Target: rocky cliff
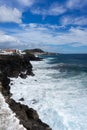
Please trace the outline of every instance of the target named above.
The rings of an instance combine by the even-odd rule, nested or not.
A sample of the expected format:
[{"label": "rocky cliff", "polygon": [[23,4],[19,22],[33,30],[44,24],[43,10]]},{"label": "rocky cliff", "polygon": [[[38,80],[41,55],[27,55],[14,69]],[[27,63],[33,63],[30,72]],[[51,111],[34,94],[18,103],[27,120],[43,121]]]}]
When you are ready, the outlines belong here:
[{"label": "rocky cliff", "polygon": [[[2,82],[2,86],[1,91],[5,98],[7,103],[8,103],[10,108],[17,114],[15,115],[19,118],[21,125],[22,123],[24,127],[28,130],[51,130],[49,126],[41,121],[38,114],[34,109],[30,108],[27,106],[16,102],[12,99],[11,98],[10,88],[9,84],[10,82],[10,78],[8,77],[16,77],[21,76],[22,78],[26,78],[27,75],[32,75],[32,76],[34,75],[32,71],[32,66],[30,62],[29,55],[20,56],[16,55],[9,55],[5,56],[0,56],[0,81]],[[41,60],[39,59],[38,59],[34,57],[34,60]]]}]

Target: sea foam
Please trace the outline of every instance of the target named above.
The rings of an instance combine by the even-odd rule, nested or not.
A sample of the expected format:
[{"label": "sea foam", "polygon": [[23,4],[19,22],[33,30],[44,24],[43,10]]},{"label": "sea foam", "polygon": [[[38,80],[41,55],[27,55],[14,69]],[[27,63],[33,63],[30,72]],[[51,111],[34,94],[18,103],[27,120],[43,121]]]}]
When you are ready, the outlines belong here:
[{"label": "sea foam", "polygon": [[26,130],[23,126],[19,124],[19,120],[15,117],[15,115],[11,110],[8,105],[5,101],[5,100],[1,93],[0,94],[0,130]]},{"label": "sea foam", "polygon": [[[24,99],[24,101],[22,103],[26,104],[35,109],[38,111],[40,118],[43,121],[50,125],[50,127],[54,130],[87,130],[87,87],[84,87],[84,84],[86,84],[86,76],[83,72],[81,75],[78,75],[66,78],[64,76],[59,70],[53,69],[52,68],[53,65],[52,64],[48,64],[48,60],[51,60],[49,59],[44,59],[46,60],[35,62],[36,61],[32,61],[33,67],[33,71],[35,74],[35,76],[29,76],[25,79],[21,79],[20,77],[11,79],[11,83],[13,83],[13,85],[11,85],[11,93],[13,94],[12,98],[19,102],[19,99],[23,97]],[[56,77],[56,78],[53,77],[57,76]]]}]

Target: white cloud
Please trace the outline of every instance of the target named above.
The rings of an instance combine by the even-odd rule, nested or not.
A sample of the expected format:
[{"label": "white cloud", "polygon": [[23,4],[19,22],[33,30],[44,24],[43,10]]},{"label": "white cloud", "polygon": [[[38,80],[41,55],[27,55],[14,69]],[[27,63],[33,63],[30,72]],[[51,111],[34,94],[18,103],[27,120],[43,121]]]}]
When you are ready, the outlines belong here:
[{"label": "white cloud", "polygon": [[64,26],[59,26],[55,24],[56,25],[46,24],[42,24],[30,23],[31,24],[26,24],[28,25],[22,24],[20,25],[22,28],[27,30],[28,28],[28,30],[31,29],[35,29],[35,28],[41,31],[46,31],[50,30],[54,31],[61,28],[64,28]]},{"label": "white cloud", "polygon": [[87,17],[79,17],[75,19],[74,24],[81,25],[87,25]]},{"label": "white cloud", "polygon": [[66,5],[68,5],[66,6],[70,9],[78,9],[83,8],[86,4],[87,6],[87,0],[68,0]]},{"label": "white cloud", "polygon": [[72,28],[71,28],[68,33],[63,34],[63,37],[64,41],[62,41],[70,45],[75,46],[76,43],[77,46],[81,46],[86,45],[87,47],[87,30],[86,29]]},{"label": "white cloud", "polygon": [[42,9],[44,8],[31,8],[31,12],[34,14],[46,16],[48,15],[55,16],[62,14],[66,12],[66,8],[61,5],[60,5],[57,3],[52,3],[52,5],[48,8],[44,9],[46,8]]},{"label": "white cloud", "polygon": [[75,17],[77,18],[69,16],[65,16],[61,18],[61,24],[64,25],[84,25],[82,26],[87,25],[87,17],[81,16],[83,17]]},{"label": "white cloud", "polygon": [[13,9],[9,7],[7,7],[4,5],[2,6],[0,6],[0,22],[10,22],[21,23],[21,20],[22,14],[17,8],[13,8]]},{"label": "white cloud", "polygon": [[34,0],[0,0],[0,5],[7,5],[9,7],[13,8],[17,8],[21,10],[24,10],[24,8],[29,7],[30,7],[36,3],[38,1]]},{"label": "white cloud", "polygon": [[55,30],[51,28],[51,30],[49,27],[42,25],[43,26],[36,24],[37,25],[33,24],[35,25],[32,24],[32,26],[30,25],[25,27],[23,31],[15,34],[15,37],[19,38],[19,39],[22,43],[26,43],[26,45],[30,47],[31,46],[35,47],[38,46],[38,47],[41,46],[50,45],[48,44],[53,45],[65,45],[76,46],[74,45],[83,46],[83,45],[87,46],[87,31],[86,29],[72,28],[67,32],[61,32],[61,33],[57,31],[53,31]]},{"label": "white cloud", "polygon": [[49,15],[55,15],[64,14],[62,13],[66,12],[66,10],[63,6],[56,3],[55,3],[51,5],[48,11]]},{"label": "white cloud", "polygon": [[19,39],[13,36],[8,35],[3,32],[0,32],[0,47],[10,47],[19,46],[17,45],[21,44],[19,40],[17,40]]},{"label": "white cloud", "polygon": [[17,0],[20,5],[25,6],[32,6],[35,2],[35,0]]},{"label": "white cloud", "polygon": [[52,28],[49,28],[49,25],[34,24],[32,23],[28,25],[26,27],[26,25],[21,26],[22,28],[22,30],[16,30],[15,33],[11,34],[12,35],[7,35],[2,32],[0,32],[0,47],[2,46],[15,47],[19,47],[20,45],[20,49],[22,46],[23,50],[25,48],[32,48],[39,47],[43,48],[48,47],[48,48],[52,46],[53,47],[52,50],[56,44],[58,46],[63,45],[67,45],[76,47],[81,46],[87,46],[87,29],[73,28],[72,28],[67,32],[62,32],[58,31],[58,29],[61,30],[58,27],[57,30],[55,28],[56,24],[53,29],[53,24],[52,26],[51,24]]}]

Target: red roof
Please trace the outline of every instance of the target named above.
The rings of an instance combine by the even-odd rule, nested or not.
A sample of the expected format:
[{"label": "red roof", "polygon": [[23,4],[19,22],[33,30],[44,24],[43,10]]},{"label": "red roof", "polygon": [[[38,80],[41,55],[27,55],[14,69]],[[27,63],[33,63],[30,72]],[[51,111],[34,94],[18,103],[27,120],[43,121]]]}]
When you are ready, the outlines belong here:
[{"label": "red roof", "polygon": [[7,52],[11,52],[15,53],[17,51],[15,50],[8,49],[4,50]]}]

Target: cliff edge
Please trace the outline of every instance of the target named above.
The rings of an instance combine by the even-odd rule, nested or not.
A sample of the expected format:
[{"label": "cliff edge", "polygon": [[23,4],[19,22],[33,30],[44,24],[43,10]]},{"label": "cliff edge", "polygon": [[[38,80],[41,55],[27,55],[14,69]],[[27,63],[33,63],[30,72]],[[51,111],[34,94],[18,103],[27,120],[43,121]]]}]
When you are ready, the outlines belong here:
[{"label": "cliff edge", "polygon": [[[1,89],[2,94],[4,95],[5,99],[12,111],[16,113],[16,117],[19,119],[21,124],[23,124],[24,127],[28,130],[51,130],[51,129],[48,125],[44,123],[39,119],[39,115],[38,114],[34,109],[30,108],[26,105],[25,105],[18,103],[12,99],[11,98],[10,88],[9,84],[10,82],[10,78],[8,77],[16,77],[20,76],[22,78],[26,78],[27,75],[31,75],[34,76],[33,72],[32,71],[32,66],[30,62],[29,55],[20,56],[18,55],[7,55],[3,56],[0,56],[0,80],[2,84],[3,87]],[[40,60],[38,59],[36,58],[36,60]]]}]

